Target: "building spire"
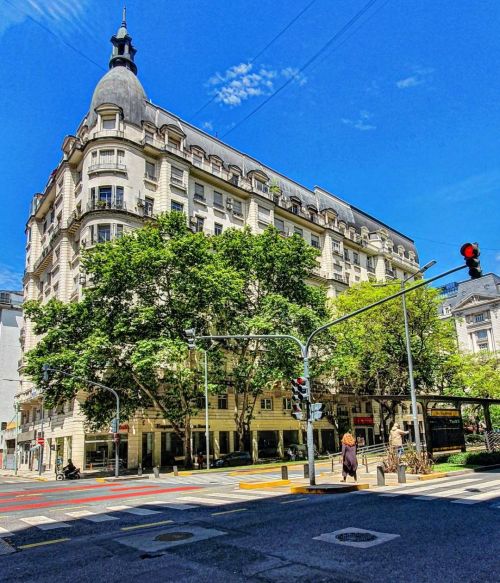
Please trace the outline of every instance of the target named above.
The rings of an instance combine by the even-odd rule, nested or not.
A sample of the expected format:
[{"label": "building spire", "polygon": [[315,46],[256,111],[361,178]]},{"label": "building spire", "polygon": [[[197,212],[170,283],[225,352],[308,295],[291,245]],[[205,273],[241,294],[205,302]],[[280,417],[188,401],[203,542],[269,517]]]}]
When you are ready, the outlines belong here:
[{"label": "building spire", "polygon": [[112,54],[109,63],[109,67],[112,68],[119,66],[123,66],[129,69],[135,74],[137,74],[137,67],[134,61],[136,50],[132,44],[132,38],[129,36],[126,23],[126,7],[124,4],[122,14],[122,23],[116,34],[110,39],[113,46]]}]

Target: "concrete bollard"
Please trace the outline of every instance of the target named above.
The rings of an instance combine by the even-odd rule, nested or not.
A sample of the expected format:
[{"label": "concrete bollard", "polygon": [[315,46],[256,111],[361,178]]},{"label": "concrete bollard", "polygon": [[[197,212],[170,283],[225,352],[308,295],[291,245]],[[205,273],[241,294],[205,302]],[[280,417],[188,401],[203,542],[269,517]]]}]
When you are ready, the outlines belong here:
[{"label": "concrete bollard", "polygon": [[365,455],[363,456],[364,460],[363,462],[365,466],[365,469],[366,473],[369,473],[369,470],[367,456]]},{"label": "concrete bollard", "polygon": [[154,478],[159,478],[160,476],[160,468],[157,466],[156,465],[153,469],[154,474]]},{"label": "concrete bollard", "polygon": [[332,455],[331,462],[331,472],[334,473],[334,458]]},{"label": "concrete bollard", "polygon": [[178,476],[178,467],[175,465],[174,464],[173,469],[174,476]]},{"label": "concrete bollard", "polygon": [[309,467],[307,463],[305,465],[304,463],[303,470],[304,474],[304,478],[309,478]]},{"label": "concrete bollard", "polygon": [[137,474],[138,476],[142,476],[142,468],[140,465],[137,470]]},{"label": "concrete bollard", "polygon": [[406,466],[403,464],[399,464],[398,467],[397,476],[398,474],[398,483],[406,483],[406,475],[405,470],[406,472]]},{"label": "concrete bollard", "polygon": [[377,485],[380,486],[385,486],[385,473],[383,465],[378,465],[377,468]]},{"label": "concrete bollard", "polygon": [[281,476],[283,480],[288,480],[288,468],[286,465],[282,465],[284,466],[281,466]]}]

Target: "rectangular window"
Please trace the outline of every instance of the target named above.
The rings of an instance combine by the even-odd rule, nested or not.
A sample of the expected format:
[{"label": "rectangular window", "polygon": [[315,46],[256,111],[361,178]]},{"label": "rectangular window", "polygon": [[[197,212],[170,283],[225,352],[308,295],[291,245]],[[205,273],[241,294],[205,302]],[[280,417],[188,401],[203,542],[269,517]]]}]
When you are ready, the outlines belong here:
[{"label": "rectangular window", "polygon": [[290,209],[292,213],[298,215],[300,212],[300,206],[298,204],[294,203],[293,205],[292,203],[291,209]]},{"label": "rectangular window", "polygon": [[291,410],[292,408],[292,400],[288,398],[283,398],[283,409],[286,410]]},{"label": "rectangular window", "polygon": [[368,256],[366,262],[367,266],[368,267],[366,268],[373,269],[373,257],[369,256]]},{"label": "rectangular window", "polygon": [[111,208],[112,198],[112,186],[100,186],[99,189],[99,197],[97,207],[107,208]]},{"label": "rectangular window", "polygon": [[116,238],[120,238],[122,237],[124,232],[124,228],[123,224],[116,224]]},{"label": "rectangular window", "polygon": [[268,188],[267,184],[263,181],[256,179],[255,182],[255,186],[257,190],[261,192],[266,193],[268,192]]},{"label": "rectangular window", "polygon": [[[339,241],[337,240],[332,240],[332,250],[334,254],[340,255],[341,253],[341,245]],[[345,250],[344,253],[345,255]]]},{"label": "rectangular window", "polygon": [[223,197],[222,193],[215,191],[214,192],[214,207],[219,208],[223,208]]},{"label": "rectangular window", "polygon": [[204,186],[204,185],[197,183],[195,183],[195,187],[194,198],[195,200],[204,201],[205,201]]},{"label": "rectangular window", "polygon": [[344,260],[349,263],[350,263],[350,256],[349,251],[348,249],[344,249]]},{"label": "rectangular window", "polygon": [[119,167],[123,167],[125,164],[125,151],[121,150],[117,150],[117,163]]},{"label": "rectangular window", "polygon": [[485,318],[484,312],[480,314],[476,314],[474,317],[474,322],[476,323],[483,322]]},{"label": "rectangular window", "polygon": [[195,232],[200,233],[198,232],[203,232],[204,224],[204,218],[200,217],[194,217],[194,223],[193,227]]},{"label": "rectangular window", "polygon": [[311,245],[316,248],[319,249],[320,247],[320,241],[319,237],[315,235],[311,235]]},{"label": "rectangular window", "polygon": [[212,161],[211,168],[213,173],[217,175],[220,175],[221,169],[221,167],[219,163],[214,161]]},{"label": "rectangular window", "polygon": [[477,340],[486,340],[488,337],[487,330],[481,330],[476,332],[476,336]]},{"label": "rectangular window", "polygon": [[279,231],[284,234],[285,232],[285,225],[283,220],[275,218],[274,223],[275,228]]},{"label": "rectangular window", "polygon": [[242,202],[238,200],[234,200],[233,203],[233,213],[234,215],[242,217],[243,216],[242,203]]},{"label": "rectangular window", "polygon": [[367,401],[366,403],[365,401],[365,412],[368,414],[372,414],[373,412],[372,402],[371,401]]},{"label": "rectangular window", "polygon": [[478,349],[482,351],[488,351],[489,349],[489,344],[487,342],[483,342],[478,344]]},{"label": "rectangular window", "polygon": [[154,207],[154,199],[150,197],[145,197],[144,208],[144,215],[150,217],[154,216],[153,215]]},{"label": "rectangular window", "polygon": [[156,172],[156,166],[155,164],[148,161],[146,161],[145,164],[145,172],[146,178],[150,179],[151,180],[155,180],[157,179]]},{"label": "rectangular window", "polygon": [[354,265],[358,265],[359,267],[360,263],[359,254],[357,252],[353,252],[353,261]]},{"label": "rectangular window", "polygon": [[228,408],[228,398],[227,394],[221,394],[223,395],[218,395],[217,402],[217,407],[218,409],[227,410]]},{"label": "rectangular window", "polygon": [[271,410],[273,409],[272,404],[272,399],[270,398],[263,398],[265,399],[261,399],[261,410]]},{"label": "rectangular window", "polygon": [[100,150],[99,153],[99,164],[106,167],[110,167],[110,166],[114,165],[114,150],[110,149],[108,150]]},{"label": "rectangular window", "polygon": [[229,453],[229,445],[230,447],[229,438],[230,432],[228,431],[220,431],[219,434],[219,450],[221,454],[224,454]]},{"label": "rectangular window", "polygon": [[270,224],[271,220],[271,210],[261,206],[258,206],[258,220],[263,223]]},{"label": "rectangular window", "polygon": [[183,170],[173,166],[171,168],[171,182],[174,184],[181,185],[179,186],[184,186],[184,172]]},{"label": "rectangular window", "polygon": [[215,223],[214,226],[214,234],[217,235],[221,235],[223,231],[223,225],[218,223]]},{"label": "rectangular window", "polygon": [[103,118],[102,121],[102,128],[105,130],[115,129],[116,120],[115,116],[111,118]]},{"label": "rectangular window", "polygon": [[199,153],[195,152],[193,152],[193,164],[196,166],[201,167],[203,164],[203,158]]},{"label": "rectangular window", "polygon": [[184,207],[183,203],[173,200],[171,202],[171,210],[177,212],[184,212]]},{"label": "rectangular window", "polygon": [[302,229],[298,227],[294,227],[294,234],[299,236],[302,237],[303,237],[303,231]]},{"label": "rectangular window", "polygon": [[105,225],[98,225],[97,230],[97,242],[100,243],[110,241],[111,237],[111,225],[107,224],[103,224]]},{"label": "rectangular window", "polygon": [[168,136],[168,146],[169,146],[174,149],[179,150],[181,149],[181,140],[177,138],[170,136]]},{"label": "rectangular window", "polygon": [[115,187],[115,205],[116,209],[123,209],[124,207],[124,188],[120,186]]}]

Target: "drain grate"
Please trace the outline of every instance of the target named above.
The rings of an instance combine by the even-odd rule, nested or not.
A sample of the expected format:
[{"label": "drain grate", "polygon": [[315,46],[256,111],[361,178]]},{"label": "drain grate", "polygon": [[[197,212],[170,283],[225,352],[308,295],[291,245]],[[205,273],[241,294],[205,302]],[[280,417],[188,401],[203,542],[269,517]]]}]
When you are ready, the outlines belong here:
[{"label": "drain grate", "polygon": [[376,540],[378,537],[368,532],[344,532],[336,535],[336,539],[342,542],[368,542]]},{"label": "drain grate", "polygon": [[173,542],[185,540],[194,537],[193,533],[189,532],[172,532],[158,535],[154,540],[164,542]]}]

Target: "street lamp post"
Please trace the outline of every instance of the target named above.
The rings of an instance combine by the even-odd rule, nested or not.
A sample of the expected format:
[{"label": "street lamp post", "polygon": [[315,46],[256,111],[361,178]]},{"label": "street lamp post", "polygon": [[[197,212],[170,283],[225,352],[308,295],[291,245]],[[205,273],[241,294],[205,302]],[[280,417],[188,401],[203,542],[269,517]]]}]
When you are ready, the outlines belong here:
[{"label": "street lamp post", "polygon": [[[421,446],[420,431],[418,419],[418,415],[414,377],[413,370],[413,362],[411,348],[411,340],[410,335],[407,309],[406,304],[406,296],[403,292],[402,297],[402,302],[404,318],[406,345],[408,365],[408,370],[412,408],[412,415],[415,438],[416,451],[420,453],[422,448]],[[434,259],[426,264],[416,272],[401,281],[401,290],[404,291],[406,282],[414,278],[417,274],[422,274],[431,267],[437,263]]]},{"label": "street lamp post", "polygon": [[[50,371],[57,372],[65,376],[83,381],[91,385],[99,387],[112,393],[116,400],[116,418],[115,416],[116,432],[119,438],[120,410],[120,401],[118,393],[113,389],[101,383],[95,382],[88,379],[67,373],[59,369],[53,368],[46,364],[42,367],[44,375],[44,380],[48,382],[48,372]],[[119,477],[119,439],[115,443],[115,477]]]},{"label": "street lamp post", "polygon": [[40,449],[39,462],[38,473],[41,477],[43,462],[45,445],[44,436],[44,407],[45,395],[42,394],[41,411],[41,430],[40,430],[42,441],[43,439],[43,444],[39,444]]},{"label": "street lamp post", "polygon": [[205,429],[206,445],[207,469],[208,471],[210,468],[210,455],[209,432],[209,414],[208,409],[209,405],[208,396],[208,351],[206,348],[204,351],[204,379],[205,401],[205,419],[206,431]]},{"label": "street lamp post", "polygon": [[229,339],[250,339],[273,340],[282,339],[291,340],[298,344],[300,348],[303,365],[303,376],[306,384],[309,388],[306,398],[307,408],[307,436],[308,456],[309,474],[310,484],[315,485],[314,449],[313,434],[313,421],[311,413],[311,385],[309,377],[309,350],[313,339],[321,332],[333,326],[374,308],[398,297],[402,296],[428,284],[463,269],[468,266],[464,265],[449,270],[417,284],[408,290],[402,289],[398,292],[341,317],[318,328],[312,332],[304,343],[299,339],[291,335],[272,334],[268,335],[212,335],[196,336],[196,332],[193,328],[185,331],[190,349],[194,349],[196,339],[218,340]]}]

